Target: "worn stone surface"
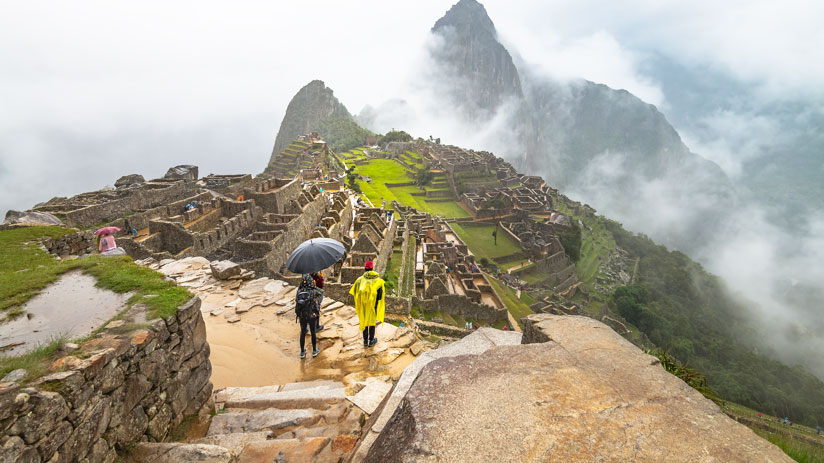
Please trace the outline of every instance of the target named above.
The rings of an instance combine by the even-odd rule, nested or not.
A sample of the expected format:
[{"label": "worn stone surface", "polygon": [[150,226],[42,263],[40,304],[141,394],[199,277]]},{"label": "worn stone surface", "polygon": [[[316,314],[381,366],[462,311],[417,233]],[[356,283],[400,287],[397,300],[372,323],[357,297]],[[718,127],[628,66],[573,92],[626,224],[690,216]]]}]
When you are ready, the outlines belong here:
[{"label": "worn stone surface", "polygon": [[229,450],[220,446],[203,444],[161,443],[141,443],[134,448],[127,461],[133,463],[149,462],[156,463],[174,463],[189,462],[212,463],[229,463],[233,461],[233,456]]},{"label": "worn stone surface", "polygon": [[0,441],[0,461],[114,462],[117,450],[123,451],[139,440],[162,440],[186,415],[197,414],[211,399],[209,351],[198,298],[193,298],[179,307],[176,315],[147,323],[148,328],[115,335],[104,331],[97,337],[84,342],[82,347],[74,346],[56,352],[63,355],[51,364],[52,372],[32,381],[23,390],[16,382],[0,382],[0,423],[7,437]]},{"label": "worn stone surface", "polygon": [[145,179],[142,175],[138,174],[130,174],[121,177],[115,181],[114,186],[118,189],[130,186],[136,184],[144,183]]},{"label": "worn stone surface", "polygon": [[383,400],[387,393],[391,390],[392,384],[380,378],[371,377],[366,380],[365,387],[353,396],[346,398],[366,413],[371,415],[377,408]]},{"label": "worn stone surface", "polygon": [[24,379],[28,376],[28,371],[24,369],[17,369],[10,372],[3,377],[0,381],[5,382],[15,382],[20,381]]},{"label": "worn stone surface", "polygon": [[234,433],[226,434],[217,434],[208,436],[198,439],[192,443],[200,444],[215,445],[228,449],[235,455],[239,455],[245,446],[251,442],[265,441],[274,438],[274,433],[271,431],[263,431],[259,432]]},{"label": "worn stone surface", "polygon": [[255,412],[222,413],[214,416],[208,432],[208,436],[219,434],[228,434],[246,432],[255,432],[280,429],[292,426],[303,426],[315,423],[321,416],[314,411],[301,409],[290,410],[269,409]]},{"label": "worn stone surface", "polygon": [[238,463],[281,462],[319,462],[316,458],[321,451],[330,444],[330,439],[321,437],[306,440],[290,439],[277,439],[269,441],[251,443],[247,445],[239,456]]},{"label": "worn stone surface", "polygon": [[62,221],[53,215],[45,212],[28,211],[22,212],[20,211],[8,210],[2,225],[63,225]]},{"label": "worn stone surface", "polygon": [[537,327],[553,342],[515,346],[494,346],[479,354],[439,358],[425,366],[366,456],[366,462],[463,462],[486,461],[509,462],[566,461],[671,461],[700,462],[791,461],[779,449],[724,415],[716,405],[666,371],[656,362],[602,323],[583,317],[541,315]]},{"label": "worn stone surface", "polygon": [[230,277],[240,275],[242,269],[238,264],[228,260],[224,260],[222,261],[216,261],[211,263],[210,266],[211,274],[216,278],[222,280],[226,280]]},{"label": "worn stone surface", "polygon": [[261,390],[265,388],[248,388],[260,390],[260,392],[254,392],[246,391],[247,388],[239,388],[239,393],[221,395],[218,401],[222,401],[226,407],[252,409],[275,408],[305,408],[326,409],[330,404],[345,398],[345,389],[341,383],[331,382],[328,384],[318,384],[294,390],[289,389],[277,391]]}]

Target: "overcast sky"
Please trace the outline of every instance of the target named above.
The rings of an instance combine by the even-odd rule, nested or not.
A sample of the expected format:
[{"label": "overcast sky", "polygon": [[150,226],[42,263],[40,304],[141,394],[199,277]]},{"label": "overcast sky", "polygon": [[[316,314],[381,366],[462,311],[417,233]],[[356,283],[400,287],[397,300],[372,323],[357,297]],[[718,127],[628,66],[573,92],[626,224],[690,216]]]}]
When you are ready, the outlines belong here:
[{"label": "overcast sky", "polygon": [[[118,176],[138,172],[148,178],[162,176],[168,166],[191,163],[199,165],[202,173],[260,172],[267,160],[288,101],[301,86],[316,78],[324,80],[354,114],[364,106],[399,97],[418,72],[415,68],[432,25],[454,1],[390,1],[211,2],[32,1],[0,1],[0,215],[8,208],[24,209],[57,195],[70,195],[112,184]],[[624,88],[667,111],[671,109],[658,76],[643,73],[646,61],[658,54],[686,65],[726,75],[764,101],[822,98],[824,75],[824,2],[716,1],[512,2],[491,0],[484,3],[506,46],[535,68],[561,78],[579,76],[617,88]]]}]

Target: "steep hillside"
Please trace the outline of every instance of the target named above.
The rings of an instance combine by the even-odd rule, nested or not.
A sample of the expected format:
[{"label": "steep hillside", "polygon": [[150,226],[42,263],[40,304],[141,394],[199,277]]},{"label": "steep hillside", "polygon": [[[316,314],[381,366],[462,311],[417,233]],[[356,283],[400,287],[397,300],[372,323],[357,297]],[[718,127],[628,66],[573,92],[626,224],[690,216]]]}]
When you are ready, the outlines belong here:
[{"label": "steep hillside", "polygon": [[519,74],[508,51],[497,40],[497,33],[483,6],[475,0],[463,0],[453,6],[432,28],[432,33],[443,38],[446,46],[434,48],[433,58],[444,68],[443,78],[450,83],[448,91],[454,103],[472,118],[488,118],[509,98],[524,98]]},{"label": "steep hillside", "polygon": [[[625,90],[617,90],[582,79],[572,82],[556,82],[525,69],[517,69],[510,55],[499,41],[493,24],[482,5],[473,0],[461,0],[436,22],[433,32],[443,42],[432,50],[432,55],[442,77],[431,84],[456,97],[458,116],[476,120],[479,114],[494,112],[507,100],[516,107],[506,107],[509,123],[505,130],[520,146],[514,153],[526,153],[510,160],[522,171],[543,175],[559,188],[622,220],[632,228],[642,230],[682,249],[693,249],[704,240],[706,225],[718,221],[725,213],[717,206],[733,202],[733,192],[729,181],[717,165],[691,152],[674,129],[656,107],[646,103]],[[663,217],[649,213],[659,207],[689,210],[687,216]]]},{"label": "steep hillside", "polygon": [[293,97],[288,106],[276,138],[274,147],[270,159],[270,164],[294,140],[299,136],[306,133],[320,130],[322,123],[328,119],[333,118],[351,119],[351,115],[346,108],[334,95],[332,89],[326,87],[323,81],[315,80],[305,86]]}]

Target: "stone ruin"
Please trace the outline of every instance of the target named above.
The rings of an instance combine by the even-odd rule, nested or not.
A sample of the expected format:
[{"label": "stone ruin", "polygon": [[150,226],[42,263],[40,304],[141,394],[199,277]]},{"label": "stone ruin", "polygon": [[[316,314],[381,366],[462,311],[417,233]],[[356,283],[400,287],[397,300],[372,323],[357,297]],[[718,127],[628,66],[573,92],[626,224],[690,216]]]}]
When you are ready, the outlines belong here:
[{"label": "stone ruin", "polygon": [[32,211],[49,213],[59,218],[68,226],[82,228],[109,221],[114,220],[126,214],[158,207],[184,198],[193,191],[191,186],[182,180],[172,179],[156,179],[144,183],[132,184],[128,188],[106,191],[99,191],[84,193],[68,198],[59,197],[35,206]]},{"label": "stone ruin", "polygon": [[359,208],[353,224],[353,242],[348,256],[342,265],[340,283],[351,284],[364,273],[364,263],[371,260],[374,264],[374,270],[383,275],[391,255],[396,236],[397,223],[394,212],[380,208]]}]

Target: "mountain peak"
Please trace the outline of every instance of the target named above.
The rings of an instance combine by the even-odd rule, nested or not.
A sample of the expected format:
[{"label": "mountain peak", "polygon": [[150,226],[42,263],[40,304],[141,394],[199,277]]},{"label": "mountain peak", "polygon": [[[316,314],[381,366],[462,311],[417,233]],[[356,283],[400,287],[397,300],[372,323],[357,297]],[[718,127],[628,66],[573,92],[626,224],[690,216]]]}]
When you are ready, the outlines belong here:
[{"label": "mountain peak", "polygon": [[475,0],[461,0],[451,7],[443,17],[438,20],[432,28],[432,32],[436,32],[446,27],[452,26],[458,29],[481,29],[496,36],[495,26],[489,17],[484,6]]},{"label": "mountain peak", "polygon": [[276,138],[270,162],[295,139],[302,134],[319,130],[322,122],[328,118],[340,116],[351,119],[351,115],[342,103],[335,97],[332,89],[326,86],[323,81],[315,79],[300,89],[290,102],[288,106]]},{"label": "mountain peak", "polygon": [[440,66],[439,73],[446,76],[451,83],[450,93],[455,104],[463,107],[470,119],[481,120],[490,118],[503,102],[511,98],[522,98],[523,94],[519,75],[510,55],[503,45],[498,42],[496,30],[483,5],[474,0],[460,0],[447,11],[445,15],[436,22],[431,31],[442,38],[438,45],[431,50],[435,63]]}]

